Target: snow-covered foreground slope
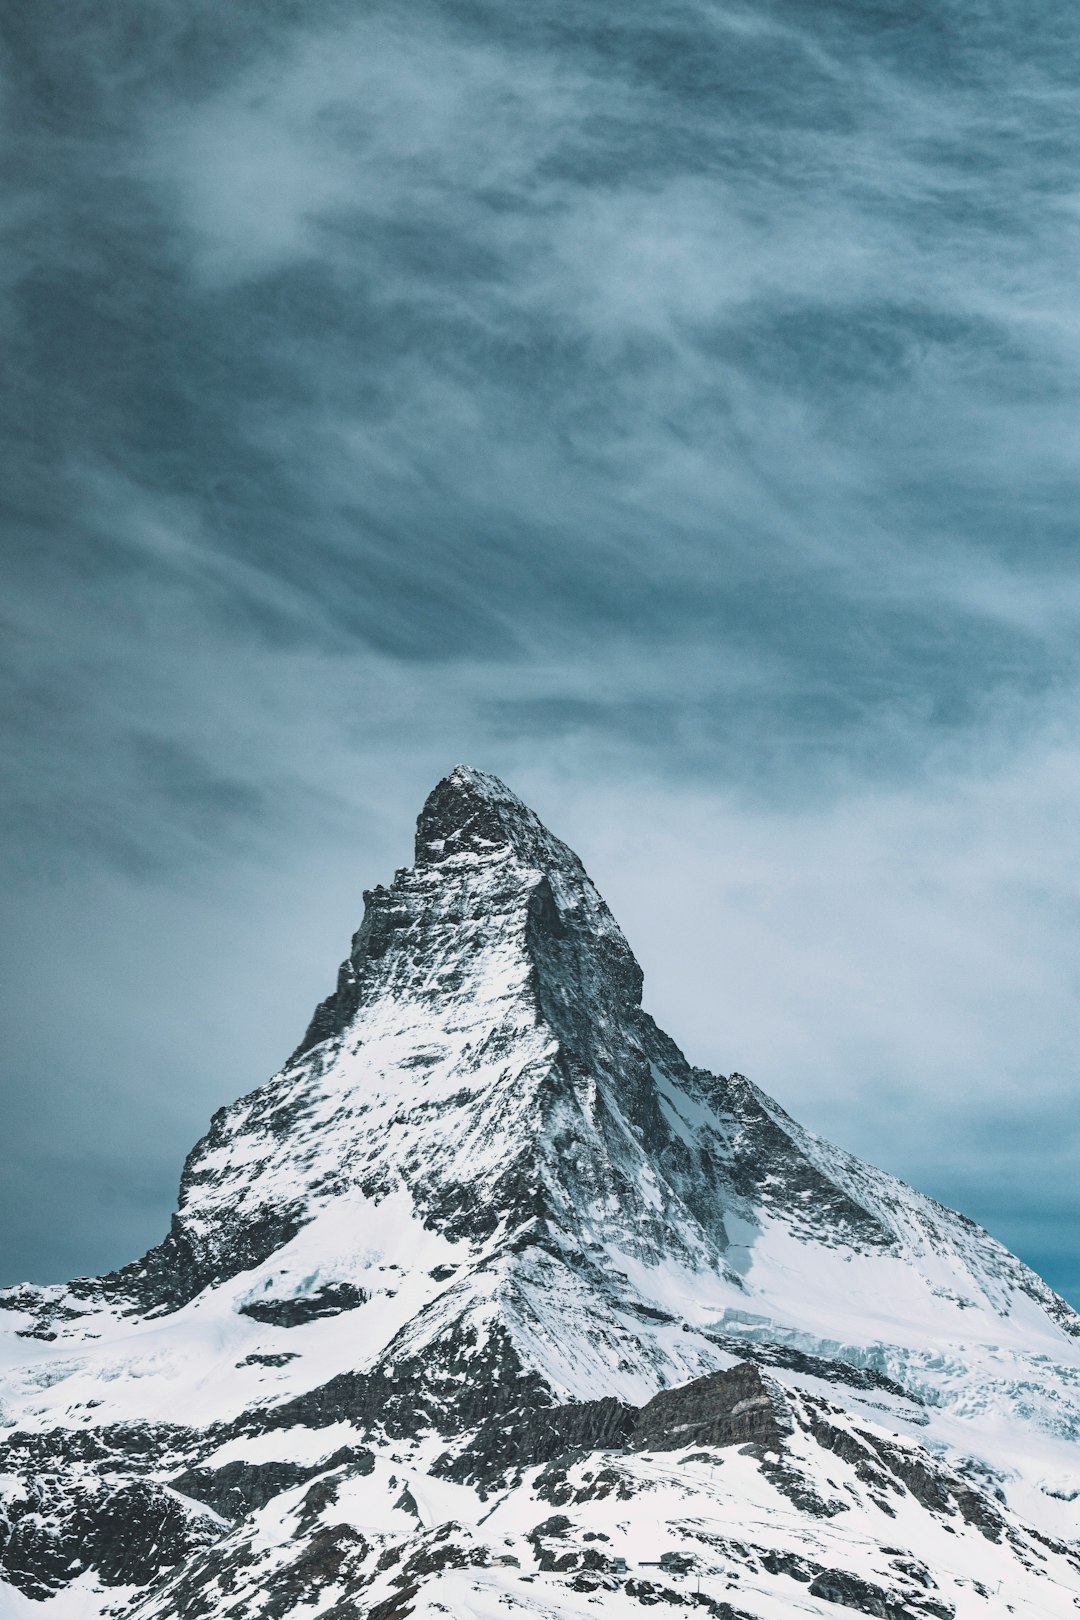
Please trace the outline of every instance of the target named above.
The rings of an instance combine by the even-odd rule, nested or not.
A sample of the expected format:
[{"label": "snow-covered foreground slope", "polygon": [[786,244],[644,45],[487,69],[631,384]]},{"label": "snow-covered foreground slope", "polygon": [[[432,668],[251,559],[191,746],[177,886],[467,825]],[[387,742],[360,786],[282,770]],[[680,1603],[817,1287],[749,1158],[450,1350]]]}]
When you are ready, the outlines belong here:
[{"label": "snow-covered foreground slope", "polygon": [[[550,1615],[699,1601],[714,1614],[938,1614],[1073,1613],[1080,1600],[1080,1319],[1028,1269],[974,1224],[804,1131],[745,1079],[695,1071],[640,1007],[641,970],[578,860],[499,781],[461,766],[432,792],[418,822],[416,864],[373,892],[337,985],[280,1075],[219,1114],[188,1159],[170,1236],[144,1259],[107,1278],[0,1293],[0,1572],[0,1614],[98,1614],[396,1616],[430,1607],[479,1616],[517,1606]],[[701,1379],[696,1447],[646,1421],[656,1392]],[[740,1366],[756,1382],[746,1414],[725,1415],[726,1383],[706,1376]],[[766,1408],[782,1416],[758,1433],[752,1419]]]}]

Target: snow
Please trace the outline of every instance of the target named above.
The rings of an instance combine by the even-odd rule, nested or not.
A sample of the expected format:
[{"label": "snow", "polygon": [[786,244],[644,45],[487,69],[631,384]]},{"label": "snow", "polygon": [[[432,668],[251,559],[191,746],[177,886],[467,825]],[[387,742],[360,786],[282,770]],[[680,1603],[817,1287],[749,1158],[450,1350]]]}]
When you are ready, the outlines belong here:
[{"label": "snow", "polygon": [[102,1620],[105,1603],[118,1607],[128,1598],[135,1596],[133,1589],[112,1588],[106,1597],[92,1577],[87,1573],[46,1600],[32,1600],[6,1582],[0,1589],[0,1617],[4,1620]]}]

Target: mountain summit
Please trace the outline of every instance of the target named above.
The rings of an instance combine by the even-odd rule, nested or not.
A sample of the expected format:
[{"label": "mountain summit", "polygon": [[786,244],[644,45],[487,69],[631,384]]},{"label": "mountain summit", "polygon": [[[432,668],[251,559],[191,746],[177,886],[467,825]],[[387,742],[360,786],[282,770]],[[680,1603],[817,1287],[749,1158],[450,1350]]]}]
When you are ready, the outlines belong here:
[{"label": "mountain summit", "polygon": [[497,777],[460,764],[431,791],[418,817],[415,844],[416,865],[436,864],[464,852],[482,856],[500,848],[511,851],[527,865],[543,869],[554,865],[576,870],[584,878],[584,870],[576,854],[546,829],[535,813]]},{"label": "mountain summit", "polygon": [[[830,1614],[838,1602],[873,1615],[1000,1613],[979,1597],[987,1558],[1023,1600],[1038,1570],[1040,1613],[1076,1612],[1080,1318],[1038,1278],[975,1224],[803,1130],[745,1078],[695,1070],[643,1009],[641,968],[580,861],[499,779],[460,765],[432,790],[418,818],[415,864],[373,890],[336,982],[282,1071],[217,1115],[185,1163],[177,1211],[165,1241],[121,1272],[61,1288],[8,1290],[2,1382],[0,1572],[33,1613],[78,1591],[94,1613],[397,1620],[415,1609],[486,1615],[507,1603],[561,1616],[600,1592],[606,1604],[690,1603],[690,1573],[718,1615]],[[638,1538],[647,1524],[670,1580],[643,1576]]]}]

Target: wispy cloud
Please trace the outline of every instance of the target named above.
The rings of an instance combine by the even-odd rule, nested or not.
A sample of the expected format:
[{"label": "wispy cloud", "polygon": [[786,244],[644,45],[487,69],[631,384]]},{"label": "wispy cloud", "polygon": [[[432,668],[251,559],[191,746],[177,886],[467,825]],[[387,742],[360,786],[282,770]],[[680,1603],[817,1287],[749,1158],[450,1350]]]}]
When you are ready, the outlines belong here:
[{"label": "wispy cloud", "polygon": [[[32,988],[57,971],[56,882],[69,886],[65,992],[78,1000],[91,947],[117,978],[93,984],[118,1055],[92,1062],[87,1092],[153,1111],[146,1056],[173,989],[150,974],[130,1007],[121,934],[173,918],[172,970],[209,1006],[223,977],[260,1026],[178,1034],[192,1079],[171,1140],[176,1157],[245,1064],[287,1049],[358,908],[311,890],[345,866],[361,888],[407,855],[407,822],[430,779],[462,756],[508,773],[575,837],[625,913],[672,1025],[718,1060],[739,1063],[853,1145],[1045,1242],[1072,1185],[1059,1147],[1034,1205],[989,1197],[1009,1180],[984,1131],[959,1147],[956,1117],[998,1122],[1016,1163],[1035,1164],[1070,1083],[1072,917],[1062,874],[1077,694],[1078,119],[1067,73],[1080,23],[1065,7],[1026,26],[994,5],[944,5],[922,20],[890,7],[688,4],[667,7],[324,6],[175,0],[148,25],[120,5],[11,19],[0,99],[13,176],[0,211],[11,245],[0,272],[6,522],[3,675],[13,793],[4,825],[21,927],[36,940],[10,978],[16,1023],[33,1037]],[[52,1036],[42,1109],[85,1067],[87,998],[67,1037]],[[168,1203],[167,1187],[130,1216],[140,1242]],[[718,923],[689,916],[680,894],[713,895]]]}]

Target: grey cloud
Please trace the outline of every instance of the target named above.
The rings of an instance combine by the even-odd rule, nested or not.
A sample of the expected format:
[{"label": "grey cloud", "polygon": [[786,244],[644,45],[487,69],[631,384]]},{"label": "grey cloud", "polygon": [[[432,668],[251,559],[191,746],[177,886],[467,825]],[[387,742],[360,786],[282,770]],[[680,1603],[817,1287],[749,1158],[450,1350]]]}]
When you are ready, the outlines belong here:
[{"label": "grey cloud", "polygon": [[[73,1019],[33,1086],[55,1142],[17,1126],[31,1163],[60,1163],[65,1125],[44,1106],[81,1070],[88,1018],[108,1029],[86,1076],[87,1192],[128,1163],[92,1121],[114,1109],[147,1120],[163,1083],[151,1058],[178,983],[190,1008],[217,1006],[215,1034],[176,1032],[175,1117],[159,1123],[163,1158],[180,1156],[213,1103],[258,1080],[292,1043],[357,918],[356,890],[406,858],[410,819],[431,780],[462,756],[506,775],[581,846],[639,944],[667,1022],[714,1061],[742,1065],[833,1134],[1050,1247],[1051,1201],[1025,1216],[1022,1188],[993,1203],[992,1139],[1008,1140],[1030,1184],[1072,1083],[1074,919],[1062,899],[1076,695],[1076,124],[1069,79],[1078,21],[1064,6],[1023,27],[998,6],[716,5],[546,7],[172,3],[146,15],[110,2],[54,17],[38,8],[8,18],[0,110],[14,163],[0,218],[12,244],[0,271],[0,329],[9,363],[3,402],[6,758],[14,783],[3,828],[18,929],[34,941],[10,982],[13,1025],[34,1042],[33,996],[58,973]],[[163,974],[87,984],[89,952],[122,968],[125,929],[142,936],[169,935]],[[906,1111],[944,1141],[956,1137],[946,1097],[986,1121],[990,1136],[944,1157],[894,1121]],[[100,1223],[91,1265],[127,1258],[121,1216]],[[166,1177],[156,1205],[134,1196],[131,1246],[168,1205]],[[712,918],[678,909],[704,868]],[[1046,1173],[1069,1211],[1067,1154]]]}]

